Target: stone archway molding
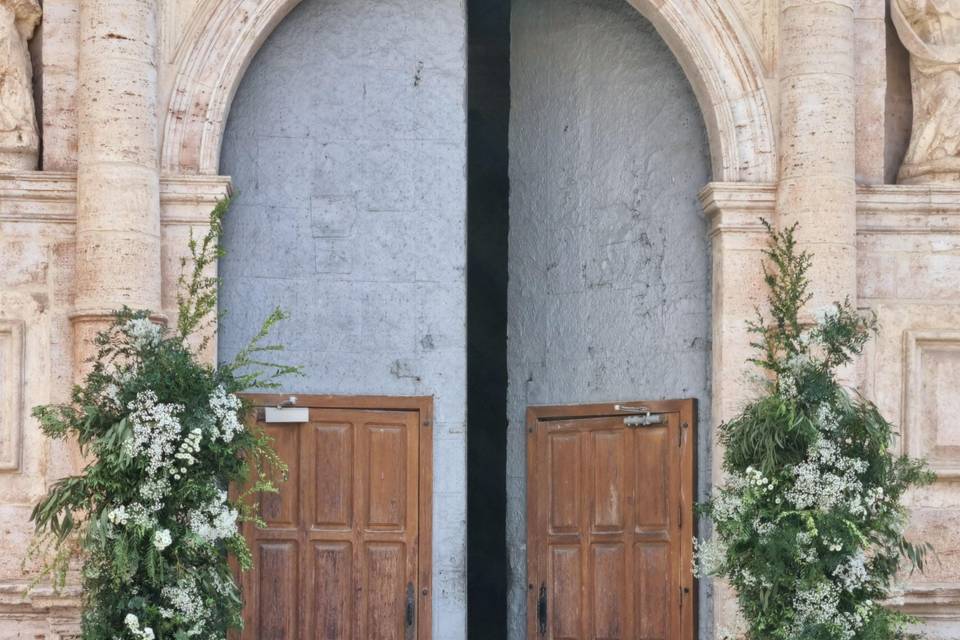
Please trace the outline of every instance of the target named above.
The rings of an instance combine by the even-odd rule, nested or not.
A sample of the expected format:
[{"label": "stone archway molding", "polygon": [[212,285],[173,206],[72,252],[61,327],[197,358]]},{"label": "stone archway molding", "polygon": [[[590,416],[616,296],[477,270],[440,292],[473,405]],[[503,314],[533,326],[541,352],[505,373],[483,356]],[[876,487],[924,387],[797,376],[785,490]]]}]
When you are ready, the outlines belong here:
[{"label": "stone archway molding", "polygon": [[[774,120],[764,83],[763,63],[734,10],[723,0],[627,0],[654,25],[679,61],[696,94],[708,130],[714,180],[732,182],[768,182],[776,179],[776,157]],[[164,173],[217,175],[221,144],[232,99],[248,65],[266,37],[301,0],[206,0],[194,14],[176,60],[176,76],[163,127],[161,166]]]},{"label": "stone archway molding", "polygon": [[695,93],[707,128],[714,180],[728,182],[767,182],[776,180],[777,170],[775,115],[772,111],[764,82],[764,68],[760,54],[745,31],[739,14],[724,0],[626,0],[652,23],[678,60]]},{"label": "stone archway molding", "polygon": [[282,20],[302,0],[204,0],[193,14],[175,60],[176,75],[164,119],[161,153],[161,172],[168,174],[218,175],[221,144],[232,100],[250,62],[265,40]]}]

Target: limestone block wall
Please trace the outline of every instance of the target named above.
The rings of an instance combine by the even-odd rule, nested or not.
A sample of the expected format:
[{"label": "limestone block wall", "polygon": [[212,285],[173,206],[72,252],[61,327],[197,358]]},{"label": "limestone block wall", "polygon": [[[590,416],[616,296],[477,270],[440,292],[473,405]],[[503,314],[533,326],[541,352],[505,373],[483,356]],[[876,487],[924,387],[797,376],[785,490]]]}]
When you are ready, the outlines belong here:
[{"label": "limestone block wall", "polygon": [[[699,402],[701,490],[709,478],[710,253],[707,224],[696,197],[710,173],[705,127],[691,88],[675,59],[649,22],[623,0],[514,0],[512,26],[510,161],[511,190],[509,248],[508,339],[507,541],[509,557],[509,638],[525,638],[526,594],[526,495],[525,414],[528,405],[695,397]],[[704,590],[701,611],[709,610],[710,599]]]},{"label": "limestone block wall", "polygon": [[461,2],[428,0],[390,5],[352,0],[303,0],[275,30],[250,65],[234,99],[222,153],[221,173],[232,176],[237,196],[226,221],[225,257],[221,262],[223,319],[219,339],[220,358],[229,359],[245,344],[276,305],[292,316],[278,328],[275,338],[286,347],[279,359],[305,367],[305,378],[284,381],[284,392],[358,395],[426,395],[434,397],[433,638],[462,638],[466,629],[465,575],[466,513],[465,72],[463,20]]}]

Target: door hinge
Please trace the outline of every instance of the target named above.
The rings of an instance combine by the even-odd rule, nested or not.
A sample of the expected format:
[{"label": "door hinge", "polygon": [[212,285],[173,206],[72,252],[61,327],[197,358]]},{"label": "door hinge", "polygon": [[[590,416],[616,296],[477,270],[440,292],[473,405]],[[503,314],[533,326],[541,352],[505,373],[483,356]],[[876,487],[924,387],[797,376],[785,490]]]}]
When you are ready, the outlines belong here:
[{"label": "door hinge", "polygon": [[678,431],[678,447],[681,448],[683,447],[685,433],[689,426],[687,422],[683,422],[680,429]]},{"label": "door hinge", "polygon": [[545,635],[547,630],[547,592],[545,583],[541,583],[540,590],[539,590],[537,607],[538,627],[538,631],[541,636]]},{"label": "door hinge", "polygon": [[415,628],[415,615],[416,611],[414,589],[412,582],[408,582],[406,589],[405,627],[405,640],[413,640]]}]

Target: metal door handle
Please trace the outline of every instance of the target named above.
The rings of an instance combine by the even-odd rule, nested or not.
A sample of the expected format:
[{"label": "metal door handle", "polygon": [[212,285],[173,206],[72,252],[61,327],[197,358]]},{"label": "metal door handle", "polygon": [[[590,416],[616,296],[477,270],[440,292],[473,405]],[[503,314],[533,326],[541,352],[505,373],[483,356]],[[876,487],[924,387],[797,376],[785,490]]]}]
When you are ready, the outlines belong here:
[{"label": "metal door handle", "polygon": [[538,631],[541,636],[545,635],[547,630],[547,592],[545,583],[541,583],[538,598],[537,608],[538,624]]},{"label": "metal door handle", "polygon": [[405,627],[406,630],[405,635],[408,640],[412,640],[415,621],[415,612],[414,587],[412,582],[408,582],[406,589]]}]

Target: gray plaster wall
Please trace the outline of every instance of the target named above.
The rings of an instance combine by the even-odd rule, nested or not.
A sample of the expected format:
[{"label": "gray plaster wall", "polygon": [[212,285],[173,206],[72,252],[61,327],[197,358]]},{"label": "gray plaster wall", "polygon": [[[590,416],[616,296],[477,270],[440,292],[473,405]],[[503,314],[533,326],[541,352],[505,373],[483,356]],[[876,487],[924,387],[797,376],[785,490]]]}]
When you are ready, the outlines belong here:
[{"label": "gray plaster wall", "polygon": [[[689,83],[669,50],[650,24],[624,0],[513,0],[511,53],[510,200],[508,326],[508,403],[507,536],[510,574],[509,603],[510,639],[524,638],[526,584],[524,415],[527,405],[693,397],[699,399],[699,442],[707,443],[710,406],[710,260],[706,223],[696,195],[709,179],[709,155],[704,124]],[[708,451],[700,444],[701,492],[710,467]],[[709,596],[703,592],[701,612],[709,608]]]},{"label": "gray plaster wall", "polygon": [[463,0],[305,0],[282,21],[253,60],[233,101],[222,153],[221,172],[232,176],[237,194],[226,223],[221,302],[228,313],[220,328],[219,347],[222,359],[229,359],[254,333],[265,315],[278,304],[292,315],[275,334],[287,349],[279,358],[305,367],[305,378],[289,380],[284,391],[333,394],[433,395],[435,400],[434,455],[433,638],[465,638],[465,38]]}]

